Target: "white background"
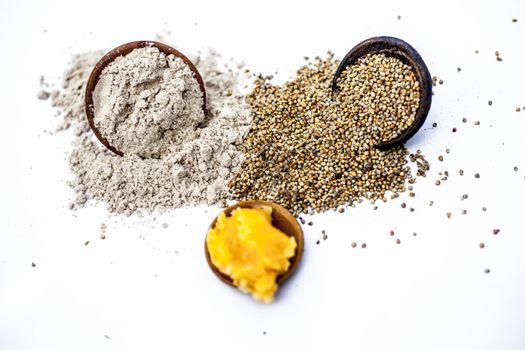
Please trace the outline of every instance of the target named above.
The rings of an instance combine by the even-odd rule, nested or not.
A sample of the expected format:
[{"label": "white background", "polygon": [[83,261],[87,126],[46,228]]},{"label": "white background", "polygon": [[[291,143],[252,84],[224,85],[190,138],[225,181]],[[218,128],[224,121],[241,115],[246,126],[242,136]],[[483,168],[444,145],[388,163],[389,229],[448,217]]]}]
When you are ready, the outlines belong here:
[{"label": "white background", "polygon": [[[525,233],[524,225],[525,171],[525,110],[517,114],[515,107],[525,107],[525,2],[395,1],[326,1],[289,3],[284,1],[241,2],[209,1],[0,1],[0,100],[2,123],[0,181],[0,349],[201,349],[207,346],[215,349],[314,348],[325,349],[525,349]],[[431,172],[415,185],[416,198],[404,194],[398,199],[379,204],[377,212],[367,201],[341,214],[332,212],[305,218],[314,225],[305,227],[306,248],[300,271],[280,291],[274,304],[263,305],[221,283],[207,268],[203,252],[205,231],[219,208],[178,209],[163,215],[136,217],[109,216],[103,204],[91,205],[75,213],[66,208],[73,195],[66,182],[72,178],[66,163],[72,137],[68,132],[51,135],[43,131],[53,130],[59,121],[49,103],[36,100],[40,74],[57,83],[73,53],[114,47],[131,40],[150,39],[169,30],[175,46],[188,55],[211,46],[229,58],[245,61],[253,71],[269,74],[279,71],[278,82],[289,78],[301,64],[303,55],[323,54],[330,49],[340,58],[358,42],[374,35],[397,36],[409,42],[420,52],[432,73],[445,81],[436,87],[432,107],[424,129],[407,145],[412,152],[420,148],[431,163]],[[436,187],[439,172],[448,170],[449,180]],[[106,240],[100,240],[100,223],[107,223]],[[350,247],[353,241],[368,244],[366,249]],[[499,49],[503,62],[496,62],[494,51]],[[415,212],[400,208],[402,201]],[[498,236],[491,234],[494,228],[502,229]],[[322,241],[322,229],[329,237]]]}]

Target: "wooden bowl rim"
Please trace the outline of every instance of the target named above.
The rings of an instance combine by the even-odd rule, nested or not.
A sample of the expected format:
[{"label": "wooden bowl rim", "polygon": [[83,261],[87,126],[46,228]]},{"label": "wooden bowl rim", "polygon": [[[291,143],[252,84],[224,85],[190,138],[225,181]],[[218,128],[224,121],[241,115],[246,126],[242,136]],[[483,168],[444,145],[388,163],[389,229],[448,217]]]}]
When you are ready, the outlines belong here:
[{"label": "wooden bowl rim", "polygon": [[377,36],[363,41],[350,50],[341,61],[337,69],[332,82],[332,94],[337,93],[337,81],[343,71],[350,65],[356,62],[358,59],[371,53],[382,53],[388,56],[397,58],[411,67],[414,71],[419,82],[420,88],[420,97],[419,106],[413,123],[396,137],[394,139],[383,142],[375,146],[382,151],[402,144],[415,135],[424,123],[430,109],[432,97],[432,79],[429,71],[424,61],[417,51],[408,43],[398,38],[386,36]]},{"label": "wooden bowl rim", "polygon": [[[280,286],[291,277],[298,267],[302,257],[304,248],[304,235],[302,229],[297,220],[287,209],[280,205],[269,201],[259,200],[251,200],[249,201],[242,201],[228,207],[222,211],[228,216],[232,211],[238,208],[254,208],[264,206],[268,206],[272,208],[272,225],[273,223],[273,217],[276,210],[280,214],[294,227],[295,231],[293,232],[288,232],[277,226],[275,226],[288,235],[295,238],[297,244],[294,256],[288,260],[291,264],[288,270],[282,274],[277,276],[276,282]],[[235,288],[237,288],[230,277],[221,273],[211,260],[207,245],[207,236],[210,230],[215,226],[218,216],[213,221],[209,227],[205,238],[204,247],[206,259],[209,266],[213,273],[223,282]]]},{"label": "wooden bowl rim", "polygon": [[144,40],[130,42],[123,44],[113,49],[104,55],[95,65],[88,79],[85,94],[85,111],[89,126],[99,141],[110,150],[121,157],[124,153],[117,149],[109,143],[107,139],[103,136],[95,125],[94,118],[93,92],[99,80],[102,70],[110,63],[120,56],[124,56],[128,54],[132,51],[138,48],[151,47],[155,47],[167,55],[173,55],[183,60],[194,74],[203,95],[203,110],[206,111],[206,99],[205,86],[202,77],[193,63],[183,54],[174,48],[161,42]]}]

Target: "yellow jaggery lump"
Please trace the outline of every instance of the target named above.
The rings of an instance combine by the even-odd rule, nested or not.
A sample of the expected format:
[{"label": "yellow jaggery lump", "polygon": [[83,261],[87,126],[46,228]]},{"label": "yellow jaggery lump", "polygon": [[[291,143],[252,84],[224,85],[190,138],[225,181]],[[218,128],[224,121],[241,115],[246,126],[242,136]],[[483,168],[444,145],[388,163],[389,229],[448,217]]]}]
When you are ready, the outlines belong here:
[{"label": "yellow jaggery lump", "polygon": [[290,266],[289,259],[294,256],[297,244],[294,237],[290,237],[272,225],[272,207],[263,206],[258,208],[237,208],[227,217],[223,212],[218,216],[215,227],[209,230],[206,241],[212,263],[222,273],[230,277],[238,288],[243,291],[252,294],[254,298],[266,303],[271,302],[277,289],[276,277],[287,271]]}]

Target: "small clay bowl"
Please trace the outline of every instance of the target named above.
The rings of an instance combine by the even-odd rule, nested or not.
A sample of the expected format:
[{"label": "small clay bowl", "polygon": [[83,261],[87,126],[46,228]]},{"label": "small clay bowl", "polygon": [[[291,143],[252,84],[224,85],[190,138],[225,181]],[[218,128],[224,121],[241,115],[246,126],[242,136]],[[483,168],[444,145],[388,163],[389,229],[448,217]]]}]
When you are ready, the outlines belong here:
[{"label": "small clay bowl", "polygon": [[95,125],[94,118],[93,92],[99,80],[100,74],[104,68],[118,57],[126,55],[135,49],[147,47],[155,47],[165,54],[170,55],[172,54],[185,62],[194,74],[196,79],[203,94],[203,108],[205,111],[206,101],[206,96],[204,83],[200,74],[192,62],[187,57],[177,50],[163,43],[152,41],[137,41],[124,44],[117,47],[110,51],[99,60],[93,69],[88,80],[85,95],[85,110],[88,122],[90,127],[99,141],[110,150],[121,157],[123,153],[111,145],[102,135]]},{"label": "small clay bowl", "polygon": [[377,148],[381,150],[386,150],[402,144],[412,137],[421,127],[424,123],[430,108],[432,97],[432,79],[427,67],[422,58],[414,48],[403,40],[393,37],[381,36],[368,39],[360,43],[348,52],[341,62],[336,71],[332,84],[332,95],[338,92],[337,82],[342,72],[350,65],[354,64],[360,58],[369,54],[384,54],[398,59],[412,68],[419,82],[420,88],[420,97],[419,106],[413,124],[406,129],[393,139],[381,143],[375,146]]},{"label": "small clay bowl", "polygon": [[[255,200],[251,201],[242,201],[223,210],[227,217],[237,208],[255,208],[263,206],[267,206],[272,208],[272,225],[279,229],[287,235],[295,238],[297,244],[295,254],[290,260],[290,266],[288,270],[277,277],[276,281],[278,285],[282,285],[296,270],[301,260],[304,246],[304,236],[301,227],[294,216],[285,208],[275,203],[261,200]],[[221,280],[225,283],[235,288],[238,288],[233,284],[233,280],[229,276],[222,274],[212,262],[207,246],[206,239],[205,240],[204,246],[206,259],[209,266],[213,273]],[[211,224],[209,229],[214,228],[217,220],[217,217]]]}]

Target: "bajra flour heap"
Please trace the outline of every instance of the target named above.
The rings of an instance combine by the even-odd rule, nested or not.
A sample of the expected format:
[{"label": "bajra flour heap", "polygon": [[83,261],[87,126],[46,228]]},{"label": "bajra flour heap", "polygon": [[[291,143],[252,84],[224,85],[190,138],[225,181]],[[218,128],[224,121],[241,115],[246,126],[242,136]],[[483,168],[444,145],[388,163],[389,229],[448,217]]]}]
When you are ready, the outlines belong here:
[{"label": "bajra flour heap", "polygon": [[155,47],[137,48],[125,56],[119,56],[102,70],[93,93],[94,113],[94,124],[109,144],[125,154],[130,153],[146,158],[159,158],[169,152],[171,146],[188,142],[198,137],[198,125],[204,122],[203,95],[194,74],[183,60],[173,55],[168,56]]},{"label": "bajra flour heap", "polygon": [[[176,208],[184,205],[215,204],[226,198],[228,180],[240,167],[244,156],[238,149],[249,129],[251,122],[250,108],[239,95],[241,76],[233,70],[218,68],[217,53],[193,60],[206,83],[208,115],[202,114],[202,96],[193,76],[175,59],[151,50],[133,53],[124,57],[106,72],[125,72],[125,77],[107,77],[98,88],[98,126],[102,130],[106,127],[115,132],[111,135],[105,134],[116,147],[122,147],[125,156],[117,156],[100,144],[89,129],[84,109],[84,93],[88,77],[94,65],[101,56],[100,51],[74,56],[69,69],[64,74],[62,91],[52,93],[52,104],[60,109],[64,117],[63,129],[74,127],[76,136],[70,158],[70,165],[75,178],[70,182],[77,195],[71,207],[81,206],[91,199],[104,201],[112,212],[131,214],[138,209],[148,210]],[[126,112],[122,112],[119,99],[133,100],[134,104]],[[126,94],[125,89],[118,84],[135,84]],[[127,121],[107,117],[121,118],[126,115],[132,119]],[[135,136],[146,136],[142,139],[134,141]],[[99,93],[105,89],[109,94]],[[101,110],[108,114],[102,117]],[[147,116],[143,121],[139,115]],[[142,107],[146,113],[140,114]]]}]

